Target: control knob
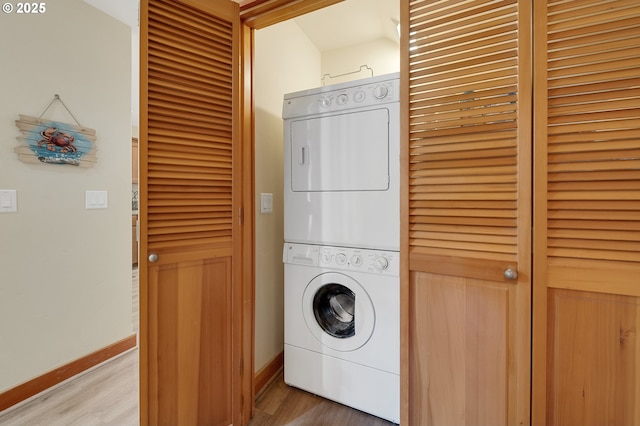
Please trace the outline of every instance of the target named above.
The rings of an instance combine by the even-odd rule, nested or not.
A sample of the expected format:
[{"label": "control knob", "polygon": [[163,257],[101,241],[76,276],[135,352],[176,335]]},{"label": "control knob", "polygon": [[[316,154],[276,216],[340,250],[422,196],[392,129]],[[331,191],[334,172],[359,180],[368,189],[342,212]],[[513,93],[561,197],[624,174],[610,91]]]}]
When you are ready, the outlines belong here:
[{"label": "control knob", "polygon": [[379,256],[375,258],[374,262],[374,266],[378,271],[382,271],[386,270],[389,266],[389,261],[386,257],[382,256]]},{"label": "control knob", "polygon": [[323,263],[330,263],[332,259],[332,257],[330,253],[329,252],[325,252],[321,254],[321,259]]},{"label": "control knob", "polygon": [[381,99],[385,98],[388,94],[389,90],[387,87],[383,86],[377,86],[374,90],[374,94],[375,98],[380,99]]},{"label": "control knob", "polygon": [[344,253],[340,253],[336,255],[336,262],[338,265],[342,265],[346,264],[347,258],[347,257]]}]

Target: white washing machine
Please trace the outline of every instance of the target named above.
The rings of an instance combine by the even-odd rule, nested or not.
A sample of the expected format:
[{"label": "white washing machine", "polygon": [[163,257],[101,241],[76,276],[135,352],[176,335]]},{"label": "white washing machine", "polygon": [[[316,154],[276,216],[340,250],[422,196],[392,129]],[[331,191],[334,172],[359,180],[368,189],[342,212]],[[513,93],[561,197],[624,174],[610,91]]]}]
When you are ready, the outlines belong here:
[{"label": "white washing machine", "polygon": [[399,162],[399,73],[370,78],[284,95],[283,111],[284,127],[284,203],[284,241],[289,242],[393,250],[399,250],[399,191],[400,185]]},{"label": "white washing machine", "polygon": [[285,243],[283,256],[285,275],[285,353],[284,371],[285,383],[393,422],[399,423],[400,386],[399,337],[400,332],[399,305],[399,252],[390,251]]}]

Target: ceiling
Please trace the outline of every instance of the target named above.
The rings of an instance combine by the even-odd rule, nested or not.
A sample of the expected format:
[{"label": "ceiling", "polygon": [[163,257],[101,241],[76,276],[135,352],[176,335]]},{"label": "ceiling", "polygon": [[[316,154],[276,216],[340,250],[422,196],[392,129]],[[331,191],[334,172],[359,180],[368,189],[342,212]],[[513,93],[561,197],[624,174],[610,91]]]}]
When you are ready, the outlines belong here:
[{"label": "ceiling", "polygon": [[[396,27],[394,22],[399,20],[399,0],[346,0],[332,6],[295,18],[295,21],[318,49],[322,51],[355,45],[383,38],[387,38],[394,41],[398,40]],[[138,0],[86,0],[84,1],[134,28],[138,26]]]},{"label": "ceiling", "polygon": [[364,43],[384,38],[397,42],[398,36],[396,24],[399,20],[399,0],[347,0],[294,19],[305,34],[320,51],[330,50]]},{"label": "ceiling", "polygon": [[138,0],[83,0],[87,3],[95,7],[134,28],[138,27]]}]

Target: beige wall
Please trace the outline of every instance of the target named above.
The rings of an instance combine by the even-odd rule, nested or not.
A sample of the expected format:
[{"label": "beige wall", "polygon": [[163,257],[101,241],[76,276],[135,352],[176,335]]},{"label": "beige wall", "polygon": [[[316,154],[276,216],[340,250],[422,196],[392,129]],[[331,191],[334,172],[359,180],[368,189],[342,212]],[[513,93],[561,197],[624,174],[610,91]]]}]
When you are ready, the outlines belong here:
[{"label": "beige wall", "polygon": [[371,42],[354,46],[322,52],[322,75],[338,76],[343,74],[347,74],[342,77],[331,78],[325,77],[325,85],[334,84],[352,80],[364,78],[372,76],[371,72],[365,69],[361,72],[357,74],[348,74],[359,70],[362,65],[366,65],[373,70],[373,76],[378,76],[395,72],[399,72],[400,67],[399,44],[387,38],[383,38]]},{"label": "beige wall", "polygon": [[[131,29],[80,0],[57,0],[46,3],[46,12],[41,15],[1,14],[0,21],[2,76],[0,80],[0,189],[17,189],[19,212],[0,214],[0,392],[122,339],[132,334],[131,311],[130,145],[131,129]],[[53,98],[57,93],[81,124],[97,131],[98,161],[94,168],[22,163],[13,152],[19,133],[15,123],[19,113],[38,117]],[[108,210],[85,210],[85,190],[108,190]],[[60,105],[56,105],[43,117],[70,123],[74,120]]]},{"label": "beige wall", "polygon": [[[397,43],[384,39],[364,45],[320,53],[293,20],[256,31],[255,81],[256,139],[255,165],[256,205],[256,262],[255,331],[255,370],[258,371],[269,363],[284,349],[283,289],[284,279],[282,259],[283,237],[283,136],[282,105],[283,95],[287,93],[321,86],[323,73],[343,73],[359,69],[360,64],[369,64],[378,75],[399,71],[399,48]],[[260,196],[262,192],[273,194],[273,214],[260,214]],[[354,78],[362,78],[369,75],[361,75]]]},{"label": "beige wall", "polygon": [[[256,249],[255,318],[255,371],[259,370],[271,361],[283,350],[284,340],[283,318],[284,314],[283,293],[284,282],[282,256],[283,242],[283,137],[282,102],[284,94],[320,85],[320,53],[292,20],[256,31],[255,80],[255,131]],[[260,214],[260,194],[264,193],[273,193],[273,214]]]}]

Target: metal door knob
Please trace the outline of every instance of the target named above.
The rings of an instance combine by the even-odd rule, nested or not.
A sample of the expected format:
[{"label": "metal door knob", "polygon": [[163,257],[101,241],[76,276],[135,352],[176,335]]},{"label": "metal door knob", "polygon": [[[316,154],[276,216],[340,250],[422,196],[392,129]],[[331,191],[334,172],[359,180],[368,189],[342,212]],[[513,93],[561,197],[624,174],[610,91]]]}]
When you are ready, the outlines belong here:
[{"label": "metal door knob", "polygon": [[148,256],[148,260],[152,263],[156,262],[160,259],[159,258],[158,254],[154,253],[153,253]]},{"label": "metal door knob", "polygon": [[517,270],[511,268],[507,268],[504,272],[504,277],[509,280],[515,280],[518,278],[518,274]]}]

